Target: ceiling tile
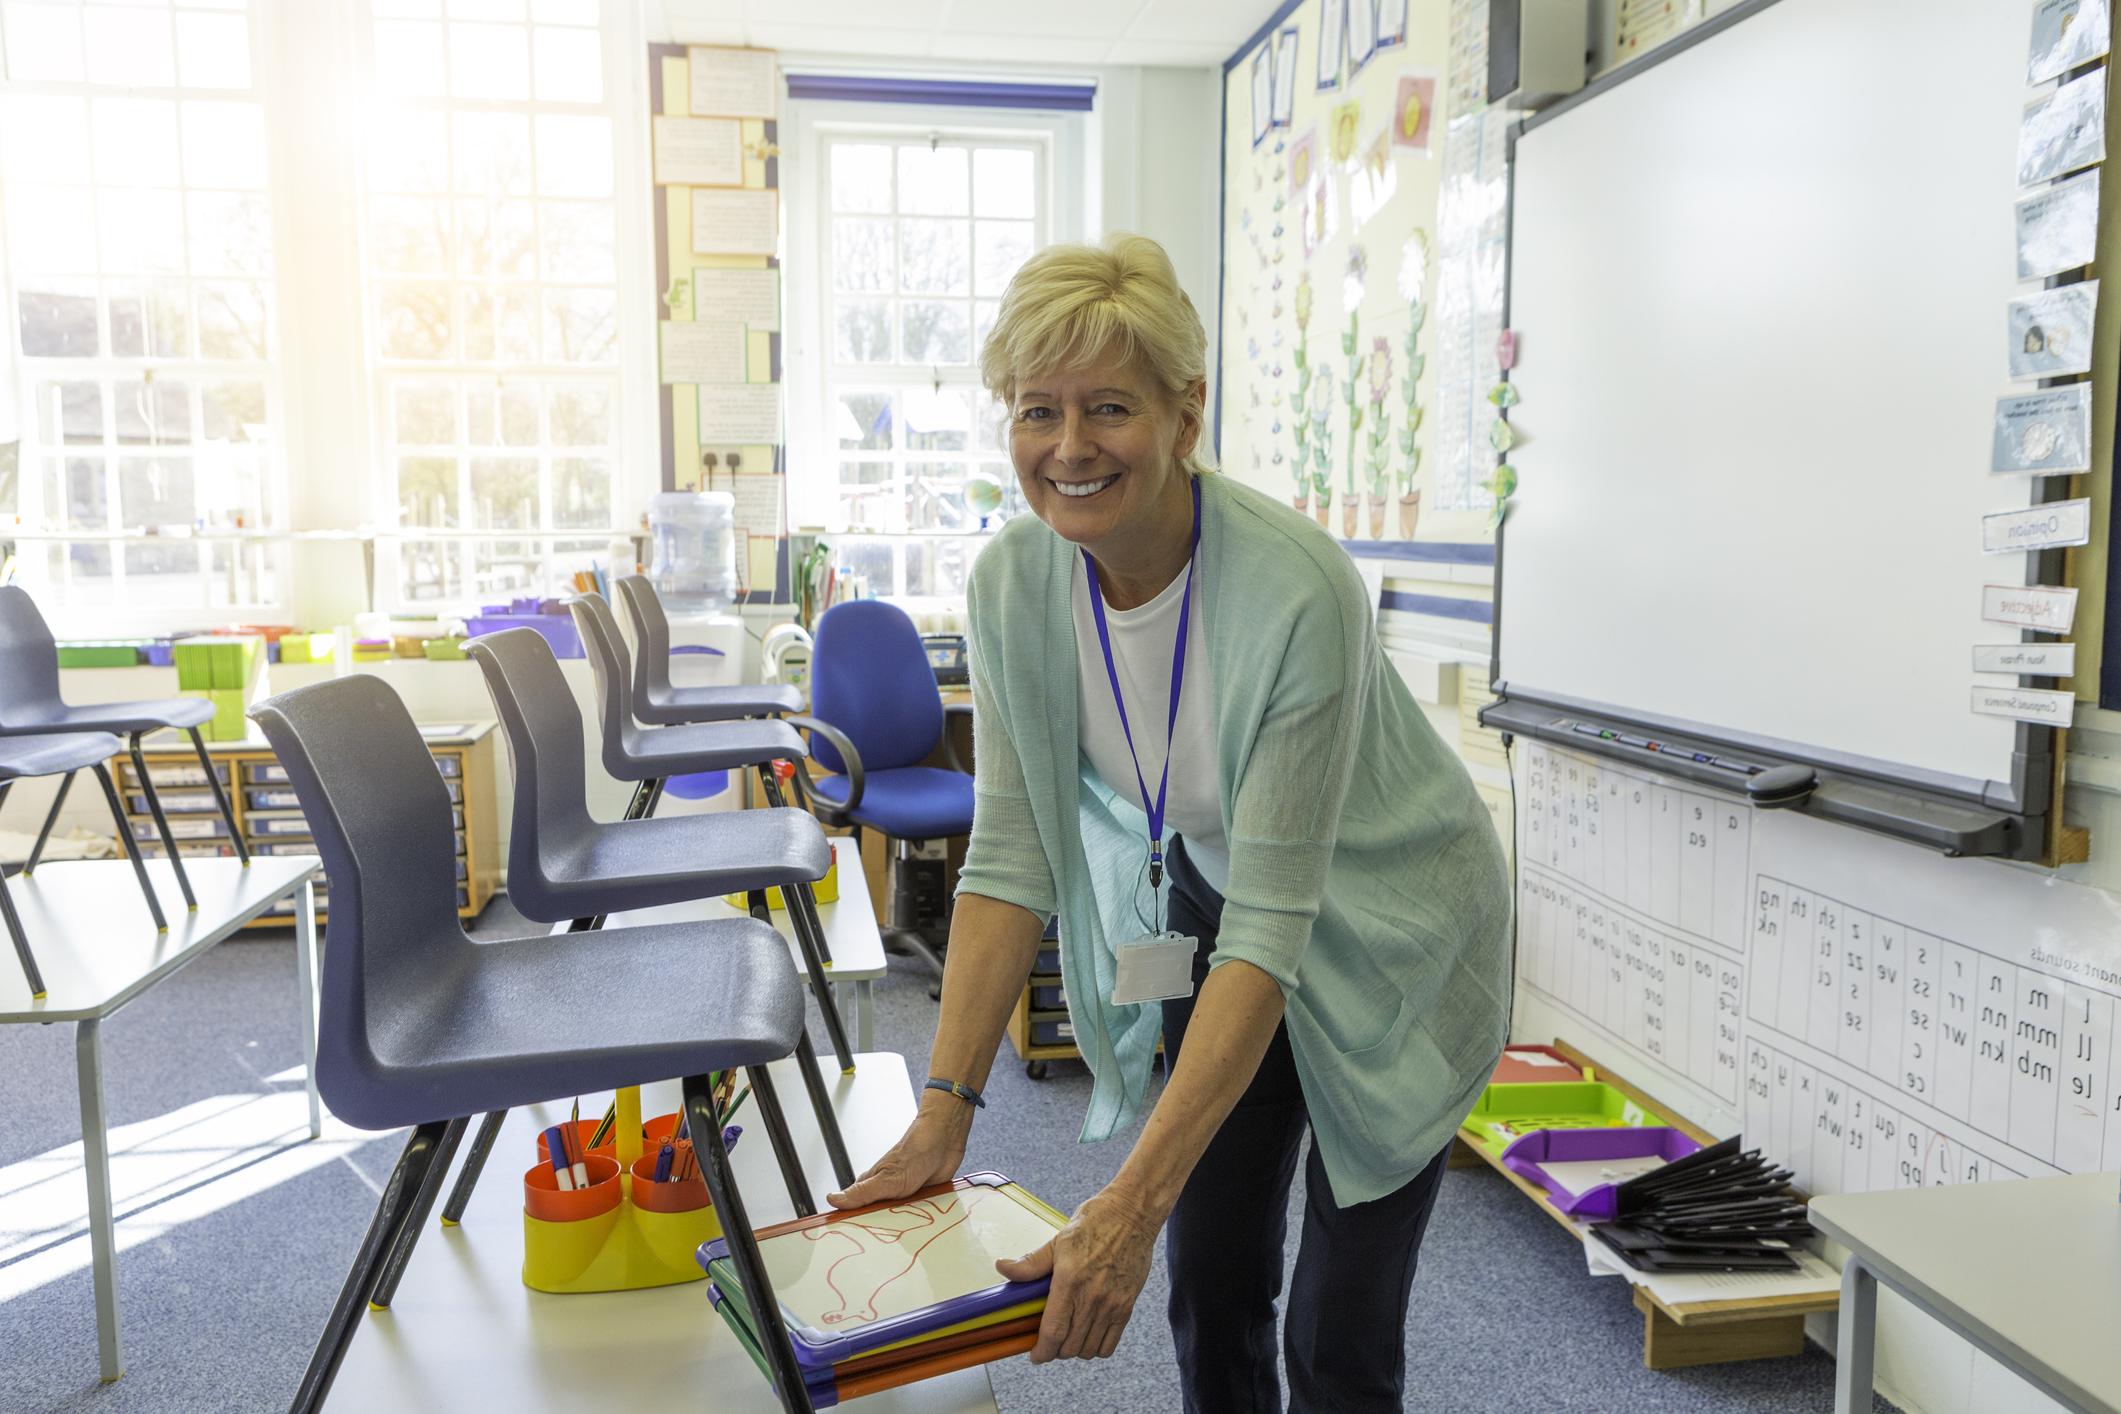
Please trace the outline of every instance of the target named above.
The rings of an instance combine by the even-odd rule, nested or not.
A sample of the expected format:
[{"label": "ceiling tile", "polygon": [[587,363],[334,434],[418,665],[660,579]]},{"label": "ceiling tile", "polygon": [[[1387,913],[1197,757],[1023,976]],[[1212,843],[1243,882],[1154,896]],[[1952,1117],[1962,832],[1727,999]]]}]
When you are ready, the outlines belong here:
[{"label": "ceiling tile", "polygon": [[888,28],[861,28],[846,26],[818,26],[759,20],[748,24],[750,42],[758,46],[799,53],[919,58],[931,56],[932,34],[926,27]]},{"label": "ceiling tile", "polygon": [[828,28],[854,26],[869,29],[908,29],[930,34],[941,21],[949,0],[799,0],[743,0],[746,17],[753,25],[788,22],[807,28]]},{"label": "ceiling tile", "polygon": [[1128,40],[1195,41],[1220,50],[1218,62],[1230,54],[1280,7],[1275,0],[1148,0],[1126,35]]},{"label": "ceiling tile", "polygon": [[1111,62],[1143,66],[1219,68],[1236,48],[1236,44],[1219,40],[1207,41],[1161,41],[1129,39],[1120,40],[1111,51]]},{"label": "ceiling tile", "polygon": [[728,0],[664,0],[665,17],[672,39],[680,43],[708,43],[743,44],[746,27],[740,11]]},{"label": "ceiling tile", "polygon": [[941,23],[940,36],[947,40],[954,30],[969,34],[1069,38],[1097,47],[1100,57],[1133,21],[1147,0],[1070,0],[1057,4],[1050,0],[950,0]]},{"label": "ceiling tile", "polygon": [[934,57],[995,62],[1058,64],[1101,64],[1121,61],[1114,58],[1115,40],[1109,36],[1078,37],[1028,36],[1024,34],[965,33],[953,26],[941,30],[935,37],[932,48]]}]

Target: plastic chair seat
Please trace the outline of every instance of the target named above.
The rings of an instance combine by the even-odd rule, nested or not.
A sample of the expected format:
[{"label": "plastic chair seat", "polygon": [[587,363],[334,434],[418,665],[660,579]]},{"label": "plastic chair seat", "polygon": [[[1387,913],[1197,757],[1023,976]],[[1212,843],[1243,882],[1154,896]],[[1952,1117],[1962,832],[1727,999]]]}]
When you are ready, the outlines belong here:
[{"label": "plastic chair seat", "polygon": [[720,770],[739,770],[778,760],[801,760],[808,752],[794,728],[779,720],[762,719],[668,726],[648,731],[627,729],[620,751],[605,750],[605,768],[619,780],[636,780]]},{"label": "plastic chair seat", "polygon": [[517,864],[510,872],[510,900],[528,917],[554,921],[654,907],[822,878],[831,865],[830,845],[817,821],[802,810],[780,808],[591,824],[586,832],[573,839],[544,838],[535,852],[534,875]]},{"label": "plastic chair seat", "polygon": [[75,732],[38,736],[17,736],[0,741],[0,782],[60,774],[88,768],[117,754],[122,749],[118,738],[106,732]]},{"label": "plastic chair seat", "polygon": [[[943,768],[913,766],[867,772],[862,800],[851,817],[855,823],[901,839],[932,839],[968,834],[971,828],[974,804],[974,777]],[[838,805],[848,798],[848,777],[836,774],[811,780],[808,789],[828,805]]]},{"label": "plastic chair seat", "polygon": [[169,728],[185,729],[203,724],[214,717],[214,705],[205,698],[181,698],[93,704],[57,704],[42,711],[12,713],[12,721],[0,728],[0,736],[67,731],[127,734]]},{"label": "plastic chair seat", "polygon": [[784,685],[745,684],[669,688],[660,692],[651,687],[646,695],[635,693],[635,716],[641,721],[656,725],[676,725],[715,722],[801,711],[802,697],[794,688]]},{"label": "plastic chair seat", "polygon": [[320,1067],[319,1087],[336,1116],[361,1129],[385,1129],[548,1101],[582,1093],[776,1060],[792,1053],[802,1024],[803,1000],[782,939],[768,924],[745,918],[648,926],[611,935],[561,934],[470,943],[441,938],[432,952],[433,978],[414,996],[399,992],[385,1008],[371,1003],[367,1039],[374,1061],[369,1075],[344,1084]]}]

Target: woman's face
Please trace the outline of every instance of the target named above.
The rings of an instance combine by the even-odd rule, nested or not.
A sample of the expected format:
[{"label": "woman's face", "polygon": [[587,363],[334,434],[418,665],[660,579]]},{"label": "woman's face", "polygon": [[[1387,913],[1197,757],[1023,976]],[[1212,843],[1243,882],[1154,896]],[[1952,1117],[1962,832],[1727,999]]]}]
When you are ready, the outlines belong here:
[{"label": "woman's face", "polygon": [[1110,357],[1023,378],[1010,409],[1010,452],[1023,494],[1033,513],[1064,538],[1099,554],[1099,545],[1114,545],[1159,524],[1154,512],[1185,480],[1184,458],[1193,450],[1201,428],[1201,388],[1180,403],[1164,395],[1155,381],[1126,362]]}]

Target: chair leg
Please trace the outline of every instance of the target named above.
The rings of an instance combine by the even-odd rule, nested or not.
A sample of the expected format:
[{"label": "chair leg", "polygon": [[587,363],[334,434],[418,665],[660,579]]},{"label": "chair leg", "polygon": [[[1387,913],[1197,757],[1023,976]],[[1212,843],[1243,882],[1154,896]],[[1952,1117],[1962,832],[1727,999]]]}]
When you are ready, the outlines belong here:
[{"label": "chair leg", "polygon": [[[760,766],[762,790],[769,808],[781,808],[785,803],[777,780],[772,773],[771,762]],[[820,962],[827,967],[832,963],[829,945],[824,936],[823,930],[820,925],[816,930],[816,949]],[[816,906],[813,886],[806,884],[801,888],[809,897],[811,912],[815,913]]]},{"label": "chair leg", "polygon": [[434,1121],[415,1128],[385,1187],[378,1208],[290,1406],[290,1414],[309,1414],[321,1408],[355,1331],[378,1272],[416,1200],[448,1122]]},{"label": "chair leg", "polygon": [[248,868],[252,860],[233,813],[229,795],[222,782],[197,727],[189,728],[189,734],[222,818],[226,824],[237,855],[243,867]]},{"label": "chair leg", "polygon": [[131,865],[158,932],[168,932],[168,924],[145,867],[143,857],[120,798],[107,767],[99,762],[92,769],[104,793],[115,822],[122,847]]},{"label": "chair leg", "polygon": [[424,1173],[412,1206],[380,1270],[369,1302],[371,1309],[387,1309],[420,1236],[466,1126],[466,1118],[460,1117],[449,1122]]},{"label": "chair leg", "polygon": [[171,830],[154,784],[149,776],[141,746],[142,733],[135,731],[128,738],[129,751],[135,774],[149,807],[151,815],[189,911],[197,911],[197,903]]},{"label": "chair leg", "polygon": [[793,1206],[798,1216],[812,1216],[816,1210],[782,1107],[766,1066],[757,1065],[746,1068],[751,1080],[754,1101],[765,1128]]},{"label": "chair leg", "polygon": [[826,965],[824,932],[811,883],[801,882],[791,886],[783,886],[784,899],[789,905],[791,923],[804,958],[806,972],[842,1074],[851,1074],[855,1069],[844,1023],[824,969]]},{"label": "chair leg", "polygon": [[644,819],[652,817],[662,798],[667,778],[658,778],[651,783],[648,799],[639,817]]},{"label": "chair leg", "polygon": [[42,999],[46,994],[46,987],[31,950],[22,924],[4,880],[0,877],[0,918],[10,936],[14,949],[27,980],[32,999]]},{"label": "chair leg", "polygon": [[830,1097],[819,1074],[816,1053],[806,1030],[799,1037],[795,1054],[810,1103],[821,1130],[835,1177],[842,1191],[853,1184],[856,1176]]},{"label": "chair leg", "polygon": [[[772,1382],[785,1414],[813,1414],[814,1409],[734,1177],[713,1104],[712,1089],[705,1076],[688,1076],[683,1082],[684,1102],[705,1179],[746,1298],[754,1329],[768,1364]],[[716,1388],[710,1402],[719,1404],[726,1393]]]},{"label": "chair leg", "polygon": [[68,770],[63,777],[32,849],[21,871],[22,876],[26,878],[32,875],[51,834],[77,772]]},{"label": "chair leg", "polygon": [[504,1110],[497,1110],[484,1116],[468,1150],[456,1182],[443,1208],[442,1221],[444,1225],[453,1226],[459,1224],[471,1198],[484,1165],[508,1112]]}]

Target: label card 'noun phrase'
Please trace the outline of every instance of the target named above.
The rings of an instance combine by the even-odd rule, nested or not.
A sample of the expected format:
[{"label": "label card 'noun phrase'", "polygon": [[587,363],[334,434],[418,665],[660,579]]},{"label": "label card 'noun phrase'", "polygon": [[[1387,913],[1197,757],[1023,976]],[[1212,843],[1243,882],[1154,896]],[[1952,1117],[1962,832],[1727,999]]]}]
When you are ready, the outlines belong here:
[{"label": "label card 'noun phrase'", "polygon": [[1982,543],[1984,551],[1991,554],[2083,545],[2089,542],[2091,528],[2090,501],[2085,498],[2044,504],[2023,510],[1992,513],[1982,517]]},{"label": "label card 'noun phrase'", "polygon": [[2064,691],[2018,688],[1991,688],[1977,687],[1972,690],[1972,710],[1981,714],[2040,724],[2067,726],[2073,718],[2074,694]]},{"label": "label card 'noun phrase'", "polygon": [[1983,590],[1982,617],[1987,621],[2060,634],[2067,634],[2072,626],[2078,593],[2076,588],[2033,586],[1986,585]]},{"label": "label card 'noun phrase'", "polygon": [[1973,649],[1973,670],[1979,672],[2055,677],[2073,676],[2075,671],[2075,645],[2070,643],[2017,643],[1993,645],[1976,645]]}]

